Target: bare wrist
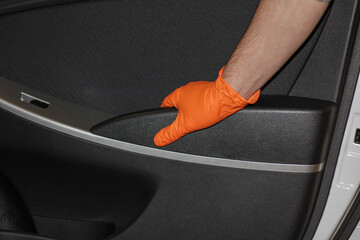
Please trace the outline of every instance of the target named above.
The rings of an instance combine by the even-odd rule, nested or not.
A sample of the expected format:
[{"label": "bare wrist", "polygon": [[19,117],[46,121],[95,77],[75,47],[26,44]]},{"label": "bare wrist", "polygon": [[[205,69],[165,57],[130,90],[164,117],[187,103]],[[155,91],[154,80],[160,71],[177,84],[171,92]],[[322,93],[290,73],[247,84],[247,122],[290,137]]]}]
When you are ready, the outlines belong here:
[{"label": "bare wrist", "polygon": [[257,81],[252,79],[252,77],[248,77],[247,79],[237,70],[239,69],[233,69],[230,67],[225,66],[223,73],[223,78],[226,83],[235,91],[242,97],[245,99],[249,99],[260,87],[261,86],[257,86],[256,82]]}]

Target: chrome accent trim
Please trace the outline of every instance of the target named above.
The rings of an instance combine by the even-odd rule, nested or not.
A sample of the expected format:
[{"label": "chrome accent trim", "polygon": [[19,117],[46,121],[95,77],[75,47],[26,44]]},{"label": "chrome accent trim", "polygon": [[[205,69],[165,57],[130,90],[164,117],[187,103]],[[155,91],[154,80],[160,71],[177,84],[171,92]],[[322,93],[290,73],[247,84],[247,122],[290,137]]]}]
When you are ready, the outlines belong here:
[{"label": "chrome accent trim", "polygon": [[[195,155],[175,152],[142,146],[112,139],[96,135],[90,132],[90,128],[95,125],[114,116],[108,114],[87,109],[43,94],[14,83],[0,77],[0,107],[5,110],[30,121],[62,133],[98,144],[107,146],[131,152],[172,160],[223,167],[242,169],[266,171],[296,173],[311,173],[323,171],[324,163],[310,165],[257,162],[220,158]],[[42,109],[23,102],[19,100],[19,95],[22,91],[37,97],[48,100],[51,104],[48,109]]]}]

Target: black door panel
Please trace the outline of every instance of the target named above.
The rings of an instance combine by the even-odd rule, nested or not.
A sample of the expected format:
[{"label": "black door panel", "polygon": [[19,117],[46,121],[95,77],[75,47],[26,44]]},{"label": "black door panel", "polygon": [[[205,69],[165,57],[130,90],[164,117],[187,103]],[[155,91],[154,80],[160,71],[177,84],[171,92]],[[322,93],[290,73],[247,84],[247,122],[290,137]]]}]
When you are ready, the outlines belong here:
[{"label": "black door panel", "polygon": [[68,0],[4,0],[0,5],[0,171],[11,184],[21,199],[34,227],[23,232],[0,231],[0,239],[58,239],[62,240],[203,239],[301,239],[305,233],[316,205],[320,185],[332,178],[322,179],[339,104],[352,45],[353,27],[357,24],[356,11],[357,1],[335,1],[309,39],[262,90],[262,95],[258,103],[248,107],[209,129],[193,133],[164,148],[155,147],[152,142],[155,133],[175,119],[176,111],[158,109],[163,98],[175,88],[191,81],[216,79],[218,71],[225,63],[250,22],[259,1],[213,0],[209,1],[115,0],[74,1]]},{"label": "black door panel", "polygon": [[[250,159],[252,165],[234,151],[229,151],[237,160],[188,154],[176,158],[180,153],[148,148],[116,140],[99,137],[90,133],[91,127],[103,122],[105,118],[112,119],[110,115],[89,110],[54,98],[2,79],[0,106],[8,111],[1,111],[0,117],[2,121],[0,143],[2,155],[0,165],[1,170],[13,184],[24,200],[36,227],[36,232],[41,235],[62,239],[101,239],[106,235],[111,235],[113,239],[170,239],[178,231],[183,232],[175,239],[190,239],[200,235],[207,239],[236,239],[240,235],[247,239],[252,238],[293,239],[302,235],[311,213],[323,167],[323,153],[326,143],[335,105],[325,101],[283,97],[265,97],[263,103],[236,114],[233,122],[222,121],[223,126],[248,124],[252,122],[250,115],[267,116],[270,124],[272,116],[285,119],[294,123],[292,136],[301,141],[302,131],[313,129],[313,136],[308,139],[318,139],[319,149],[313,149],[297,159],[294,148],[294,155],[275,151],[280,155],[259,151],[258,159]],[[45,109],[21,100],[24,92],[29,96],[49,102],[49,107]],[[274,125],[264,124],[263,129],[274,129]],[[259,225],[268,225],[264,230],[258,231]],[[152,136],[144,134],[146,138],[152,140]],[[167,115],[175,112],[163,111]],[[244,116],[241,122],[237,118]],[[206,134],[210,129],[202,131]]]},{"label": "black door panel", "polygon": [[[332,102],[294,97],[274,96],[263,96],[255,106],[250,106],[208,129],[190,134],[172,144],[160,149],[205,156],[254,161],[299,164],[318,164],[324,162],[332,126],[335,106]],[[91,129],[92,133],[118,140],[156,148],[153,138],[157,132],[174,121],[178,111],[164,110],[160,111],[155,110],[114,118],[99,124]]]},{"label": "black door panel", "polygon": [[[321,173],[294,173],[248,170],[209,166],[202,164],[194,164],[148,156],[104,147],[51,131],[20,119],[6,112],[1,112],[0,118],[8,124],[1,126],[1,131],[10,131],[13,135],[1,139],[2,153],[9,157],[2,156],[0,166],[5,175],[12,181],[26,203],[32,215],[61,219],[69,221],[87,221],[115,223],[116,229],[113,239],[238,239],[239,235],[247,239],[264,239],[269,237],[273,239],[294,239],[304,231],[303,227],[310,215]],[[24,130],[30,135],[35,135],[37,139],[30,141],[21,137]],[[136,218],[145,206],[145,211],[127,230],[123,232]],[[53,232],[52,238],[61,236],[63,228],[58,228],[58,233]],[[34,218],[36,226],[39,218]],[[61,239],[79,239],[70,237]]]}]

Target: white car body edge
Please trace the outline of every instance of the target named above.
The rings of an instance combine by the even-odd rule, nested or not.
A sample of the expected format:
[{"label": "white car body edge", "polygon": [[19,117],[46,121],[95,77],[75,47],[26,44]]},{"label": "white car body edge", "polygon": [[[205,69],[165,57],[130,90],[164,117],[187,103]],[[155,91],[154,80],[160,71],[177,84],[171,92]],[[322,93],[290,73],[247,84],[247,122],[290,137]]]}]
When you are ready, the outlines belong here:
[{"label": "white car body edge", "polygon": [[[334,176],[328,198],[325,208],[313,240],[328,240],[333,238],[341,225],[359,191],[360,181],[360,144],[354,143],[356,130],[360,128],[360,75],[359,75],[356,88],[351,107],[344,135],[341,146],[340,152],[337,163]],[[360,221],[358,225],[350,238],[352,240],[360,240]]]}]

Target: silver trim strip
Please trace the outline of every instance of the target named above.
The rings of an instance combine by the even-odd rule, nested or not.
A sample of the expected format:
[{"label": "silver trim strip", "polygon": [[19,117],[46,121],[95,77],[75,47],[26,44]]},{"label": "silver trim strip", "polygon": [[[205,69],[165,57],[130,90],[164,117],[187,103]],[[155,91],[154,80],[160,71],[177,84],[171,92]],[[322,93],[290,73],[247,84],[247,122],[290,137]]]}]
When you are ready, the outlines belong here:
[{"label": "silver trim strip", "polygon": [[[111,117],[111,115],[84,109],[84,108],[58,100],[49,96],[44,99],[50,99],[52,103],[48,109],[40,109],[30,105],[22,103],[18,97],[21,92],[30,92],[32,95],[41,97],[45,95],[40,93],[34,94],[34,90],[26,89],[20,85],[12,83],[0,77],[0,107],[18,116],[43,126],[57,131],[66,134],[95,143],[119,149],[141,154],[173,160],[214,166],[253,170],[294,173],[312,173],[322,171],[324,165],[323,163],[311,165],[271,163],[247,161],[202,156],[175,152],[137,145],[107,138],[90,133],[89,130],[93,125]],[[68,112],[75,114],[66,119],[57,120],[59,115],[63,115]],[[79,125],[82,119],[91,122],[86,122],[84,126],[80,127]],[[72,108],[70,112],[66,109],[67,106]]]}]

